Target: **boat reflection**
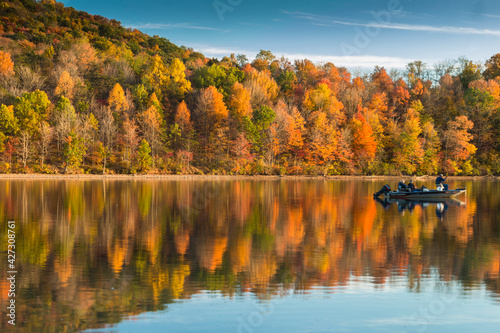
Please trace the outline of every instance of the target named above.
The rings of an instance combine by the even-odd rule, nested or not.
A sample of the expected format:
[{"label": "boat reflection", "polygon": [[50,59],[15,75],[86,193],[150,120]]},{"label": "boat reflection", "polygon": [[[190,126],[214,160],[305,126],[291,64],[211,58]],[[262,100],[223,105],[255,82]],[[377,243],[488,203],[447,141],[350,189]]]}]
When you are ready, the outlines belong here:
[{"label": "boat reflection", "polygon": [[413,212],[416,206],[420,206],[423,210],[430,206],[435,206],[436,216],[440,219],[444,218],[446,212],[450,206],[457,206],[462,207],[466,206],[466,202],[455,198],[449,198],[445,199],[441,198],[428,198],[424,200],[412,199],[386,199],[388,198],[381,199],[375,196],[375,200],[382,205],[384,209],[388,209],[393,205],[397,205],[399,212],[403,213],[406,211]]}]

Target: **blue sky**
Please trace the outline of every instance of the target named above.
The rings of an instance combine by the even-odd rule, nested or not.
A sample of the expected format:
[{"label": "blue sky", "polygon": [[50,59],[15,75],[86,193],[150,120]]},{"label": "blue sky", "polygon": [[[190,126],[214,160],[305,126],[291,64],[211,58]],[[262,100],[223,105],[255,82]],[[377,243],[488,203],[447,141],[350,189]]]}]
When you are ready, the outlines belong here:
[{"label": "blue sky", "polygon": [[290,0],[286,1],[266,0],[201,0],[165,1],[149,0],[136,1],[128,0],[67,0],[62,2],[71,7],[118,20],[126,27],[134,27],[148,34],[166,37],[174,43],[194,48],[207,56],[220,58],[231,53],[244,54],[251,60],[260,49],[270,50],[277,56],[283,55],[291,59],[306,58],[316,61],[331,61],[338,66],[353,68],[379,65],[387,67],[401,67],[414,60],[421,60],[431,65],[438,61],[464,56],[475,61],[485,61],[494,54],[500,53],[500,1],[496,0],[345,0],[318,1]]}]

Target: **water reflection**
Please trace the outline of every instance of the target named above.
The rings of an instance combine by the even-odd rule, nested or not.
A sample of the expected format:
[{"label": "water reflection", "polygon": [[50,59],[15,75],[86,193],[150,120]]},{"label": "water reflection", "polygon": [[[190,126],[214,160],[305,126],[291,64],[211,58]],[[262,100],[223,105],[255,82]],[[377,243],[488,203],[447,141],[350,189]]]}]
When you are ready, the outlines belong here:
[{"label": "water reflection", "polygon": [[411,199],[390,199],[384,198],[374,197],[374,200],[378,202],[386,211],[392,206],[396,205],[398,210],[403,216],[406,211],[413,213],[415,207],[419,207],[424,210],[431,206],[431,207],[435,207],[436,216],[439,220],[443,220],[445,215],[450,206],[466,207],[466,202],[458,199],[453,198],[445,199]]},{"label": "water reflection", "polygon": [[[78,330],[116,323],[130,315],[166,309],[173,301],[212,291],[232,297],[249,293],[261,299],[272,299],[284,291],[306,292],[345,286],[359,280],[367,280],[376,288],[404,283],[409,292],[418,292],[425,287],[425,277],[434,271],[444,282],[457,281],[464,292],[476,288],[486,288],[495,301],[500,296],[500,185],[496,182],[469,182],[466,202],[401,203],[374,201],[371,195],[383,182],[314,180],[284,181],[108,181],[1,180],[0,185],[0,239],[6,239],[6,220],[17,220],[18,324],[29,330]],[[4,269],[0,274],[0,311],[4,314],[8,288]],[[6,263],[6,252],[1,252],[0,261]],[[6,321],[1,321],[0,328],[7,328]]]}]

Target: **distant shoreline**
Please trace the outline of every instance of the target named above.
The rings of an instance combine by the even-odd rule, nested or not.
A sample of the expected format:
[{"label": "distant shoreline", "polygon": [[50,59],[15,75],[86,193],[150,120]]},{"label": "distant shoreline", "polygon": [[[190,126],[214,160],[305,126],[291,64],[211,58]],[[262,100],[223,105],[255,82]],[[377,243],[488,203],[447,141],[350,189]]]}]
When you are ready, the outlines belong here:
[{"label": "distant shoreline", "polygon": [[[25,174],[0,174],[0,180],[14,179],[15,180],[41,180],[45,179],[64,180],[314,180],[386,180],[397,181],[401,179],[407,180],[412,179],[416,181],[425,181],[434,180],[436,176],[374,176],[352,175],[326,176],[288,175],[284,176],[272,175],[177,175],[157,175],[153,174],[127,175],[120,174],[114,175],[84,174]],[[500,176],[449,176],[448,180],[500,180]]]}]

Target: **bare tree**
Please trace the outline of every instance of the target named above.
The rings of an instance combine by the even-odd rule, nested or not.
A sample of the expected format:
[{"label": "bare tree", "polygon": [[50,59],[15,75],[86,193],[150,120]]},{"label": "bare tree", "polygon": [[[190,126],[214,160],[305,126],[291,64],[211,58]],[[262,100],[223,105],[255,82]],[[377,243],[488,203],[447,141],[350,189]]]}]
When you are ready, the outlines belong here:
[{"label": "bare tree", "polygon": [[61,103],[60,108],[56,108],[55,119],[54,121],[55,125],[54,131],[55,131],[58,147],[58,151],[73,128],[74,129],[77,126],[77,116],[75,111],[69,100],[65,103]]},{"label": "bare tree", "polygon": [[153,167],[155,166],[155,162],[157,155],[158,155],[163,144],[162,140],[163,134],[163,130],[162,126],[163,122],[162,116],[154,106],[151,106],[145,111],[139,114],[139,123],[141,127],[144,137],[151,147],[152,154],[153,160]]},{"label": "bare tree", "polygon": [[31,134],[27,131],[22,131],[19,136],[19,151],[20,155],[23,165],[24,169],[26,169],[27,163],[30,157],[32,148],[31,139]]},{"label": "bare tree", "polygon": [[129,167],[132,162],[133,152],[137,149],[139,142],[138,133],[137,135],[138,127],[134,120],[129,120],[131,119],[126,118],[123,124],[124,131],[122,136],[123,148],[122,155],[122,159]]},{"label": "bare tree", "polygon": [[43,90],[45,83],[45,78],[38,73],[27,66],[19,66],[16,71],[17,76],[19,79],[19,85],[20,89],[30,92],[38,89]]},{"label": "bare tree", "polygon": [[43,166],[45,161],[45,157],[47,156],[51,140],[52,140],[54,127],[50,127],[50,125],[46,122],[44,121],[40,123],[39,132],[39,134],[40,138],[37,144],[40,154],[40,161],[42,166]]},{"label": "bare tree", "polygon": [[114,118],[110,109],[108,107],[107,110],[103,115],[103,116],[99,121],[100,126],[99,127],[99,136],[100,140],[106,148],[110,151],[114,145],[115,139],[117,133],[117,129]]}]

